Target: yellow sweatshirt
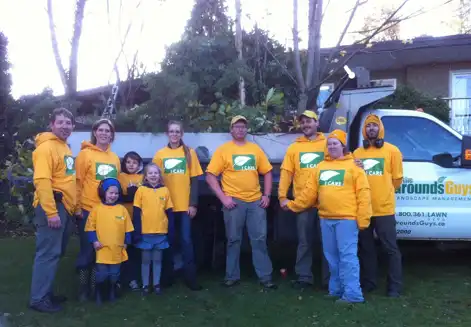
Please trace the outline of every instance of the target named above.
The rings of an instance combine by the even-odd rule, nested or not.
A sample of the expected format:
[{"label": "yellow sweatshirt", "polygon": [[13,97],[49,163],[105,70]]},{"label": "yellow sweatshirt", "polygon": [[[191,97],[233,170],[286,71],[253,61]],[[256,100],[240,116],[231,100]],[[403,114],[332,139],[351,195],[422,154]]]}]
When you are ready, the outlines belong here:
[{"label": "yellow sweatshirt", "polygon": [[[383,147],[377,149],[373,144],[367,148],[361,147],[354,151],[354,157],[363,161],[364,168],[366,172],[371,190],[372,208],[373,216],[382,216],[393,215],[395,212],[395,189],[399,188],[402,183],[403,174],[402,155],[399,149],[390,143],[384,142]],[[369,115],[365,121],[363,128],[363,137],[367,140],[366,131],[366,125],[371,122],[379,125],[379,134],[377,138],[384,139],[384,127],[379,117],[375,115]]]},{"label": "yellow sweatshirt", "polygon": [[74,214],[76,203],[76,197],[75,193],[76,183],[75,166],[71,151],[68,145],[62,140],[50,132],[38,134],[35,139],[36,147],[32,154],[34,174],[33,179],[35,190],[33,205],[35,208],[40,204],[49,219],[56,216],[58,212],[54,198],[53,191],[61,192],[63,196],[63,203],[66,209],[70,214]]},{"label": "yellow sweatshirt", "polygon": [[[130,183],[135,184],[137,188],[138,187],[142,185],[143,178],[143,174],[129,174],[122,172],[121,172],[118,177],[124,197],[128,195],[127,189]],[[128,210],[130,216],[132,217],[133,215],[133,202],[125,202],[121,204]]]},{"label": "yellow sweatshirt", "polygon": [[370,191],[368,181],[365,172],[355,164],[352,155],[348,154],[344,158],[332,160],[328,155],[314,170],[308,179],[301,194],[292,201],[288,202],[288,208],[295,212],[300,212],[313,207],[317,200],[319,204],[319,217],[323,219],[343,219],[356,220],[359,228],[362,229],[369,227],[371,215],[371,206]]},{"label": "yellow sweatshirt", "polygon": [[101,180],[112,177],[114,178],[118,178],[120,171],[120,161],[117,155],[110,150],[110,146],[106,151],[104,151],[89,142],[86,141],[82,142],[81,150],[76,159],[77,187],[77,209],[83,209],[90,212],[93,207],[101,203],[101,201],[98,195],[98,187]]},{"label": "yellow sweatshirt", "polygon": [[293,181],[293,196],[295,197],[301,193],[307,178],[314,168],[316,168],[320,162],[324,160],[324,151],[326,147],[326,139],[323,133],[318,133],[315,139],[311,140],[303,136],[296,139],[294,143],[289,146],[281,166],[280,179],[278,190],[278,197],[280,202],[286,199],[291,182]]}]

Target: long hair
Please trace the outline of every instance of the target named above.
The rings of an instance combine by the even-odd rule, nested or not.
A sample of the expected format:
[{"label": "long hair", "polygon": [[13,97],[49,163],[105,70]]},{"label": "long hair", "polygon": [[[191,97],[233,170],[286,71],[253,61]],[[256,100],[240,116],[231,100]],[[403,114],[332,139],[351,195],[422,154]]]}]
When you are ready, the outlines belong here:
[{"label": "long hair", "polygon": [[162,185],[164,185],[163,177],[162,176],[162,172],[159,166],[152,162],[148,164],[144,167],[143,174],[143,182],[148,182],[147,177],[148,172],[150,168],[156,168],[159,173],[160,179],[159,183]]},{"label": "long hair", "polygon": [[[187,163],[188,168],[190,168],[192,159],[191,156],[190,148],[184,143],[183,138],[181,138],[180,143],[183,148],[185,156]],[[168,131],[171,125],[175,125],[179,126],[181,134],[183,135],[184,131],[183,128],[183,124],[179,121],[175,121],[171,120],[173,121],[169,121],[167,128],[167,132]]]},{"label": "long hair", "polygon": [[98,129],[100,125],[105,124],[107,124],[109,127],[112,135],[111,136],[111,142],[113,142],[115,138],[115,128],[112,122],[108,119],[99,119],[92,125],[91,138],[91,142],[94,146],[95,145],[97,144],[97,140],[95,135],[94,134]]}]

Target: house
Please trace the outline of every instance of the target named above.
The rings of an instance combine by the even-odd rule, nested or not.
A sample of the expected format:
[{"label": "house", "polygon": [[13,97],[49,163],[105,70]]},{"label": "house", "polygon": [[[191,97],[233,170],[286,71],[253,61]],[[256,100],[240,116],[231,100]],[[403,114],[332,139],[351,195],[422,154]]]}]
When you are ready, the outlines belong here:
[{"label": "house", "polygon": [[[398,41],[389,41],[374,43],[370,48],[363,45],[353,45],[342,47],[347,58],[351,53],[358,52],[348,63],[349,67],[364,67],[370,71],[371,80],[382,84],[397,85],[401,84],[410,86],[433,97],[446,99],[449,103],[451,109],[450,116],[450,123],[453,128],[462,133],[471,133],[471,35],[453,35],[441,37],[419,37],[408,42]],[[323,93],[327,93],[334,88],[335,75],[332,80],[322,86]],[[325,59],[332,49],[322,49]]]}]

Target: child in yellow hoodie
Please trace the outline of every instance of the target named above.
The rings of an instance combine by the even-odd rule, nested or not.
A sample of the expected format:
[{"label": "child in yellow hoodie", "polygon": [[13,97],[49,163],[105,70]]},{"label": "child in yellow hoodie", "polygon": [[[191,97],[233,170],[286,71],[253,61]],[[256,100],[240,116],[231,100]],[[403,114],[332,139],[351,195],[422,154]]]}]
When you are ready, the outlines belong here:
[{"label": "child in yellow hoodie", "polygon": [[347,136],[342,130],[334,130],[327,138],[327,151],[324,161],[319,164],[312,173],[303,190],[293,201],[284,200],[282,206],[296,212],[300,212],[312,207],[318,202],[319,214],[321,221],[321,229],[324,254],[328,262],[330,271],[329,290],[329,297],[339,298],[338,302],[349,303],[359,303],[364,301],[359,279],[359,262],[357,254],[358,238],[359,229],[364,229],[369,226],[371,214],[371,204],[369,184],[364,170],[358,167],[346,147]]},{"label": "child in yellow hoodie", "polygon": [[118,203],[121,188],[118,180],[114,178],[107,178],[100,182],[98,193],[102,203],[94,207],[90,213],[85,228],[89,242],[92,244],[96,252],[96,302],[99,304],[108,297],[109,301],[115,301],[115,296],[116,284],[119,278],[121,264],[128,260],[126,249],[127,244],[131,244],[131,233],[134,229],[129,215],[125,207]]},{"label": "child in yellow hoodie", "polygon": [[170,194],[169,189],[162,184],[162,178],[160,169],[155,163],[149,163],[144,170],[144,184],[138,188],[134,198],[133,221],[135,227],[134,238],[133,242],[137,248],[141,249],[142,259],[141,271],[143,295],[147,295],[150,291],[150,283],[149,279],[151,263],[153,274],[153,290],[155,294],[161,294],[160,280],[162,265],[162,258],[163,250],[169,248],[168,237],[168,220],[173,218],[172,210],[173,206]]},{"label": "child in yellow hoodie", "polygon": [[[133,215],[133,203],[135,194],[139,186],[141,186],[143,177],[142,172],[143,168],[143,161],[140,155],[133,151],[126,153],[121,163],[122,171],[119,175],[118,179],[121,185],[122,191],[122,195],[120,201],[126,208],[128,211],[131,218]],[[140,274],[140,266],[141,262],[140,255],[140,250],[133,245],[129,245],[127,249],[129,260],[124,264],[120,282],[128,286],[133,291],[139,291],[140,289],[138,281]]]}]

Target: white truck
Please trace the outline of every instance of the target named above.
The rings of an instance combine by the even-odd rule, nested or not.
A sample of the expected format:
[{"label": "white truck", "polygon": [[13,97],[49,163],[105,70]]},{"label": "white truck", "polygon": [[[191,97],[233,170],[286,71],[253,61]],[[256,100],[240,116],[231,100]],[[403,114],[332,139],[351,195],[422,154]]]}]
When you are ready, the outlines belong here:
[{"label": "white truck", "polygon": [[[358,78],[352,79],[346,77],[328,99],[320,116],[320,131],[327,133],[337,128],[347,131],[349,138],[349,146],[352,151],[363,143],[361,129],[367,115],[372,112],[381,118],[385,127],[385,140],[397,146],[402,151],[404,162],[404,182],[396,194],[397,202],[396,206],[397,234],[399,239],[454,241],[471,241],[471,138],[460,134],[444,123],[430,115],[419,111],[395,109],[368,109],[372,104],[394,92],[394,87],[371,87],[368,77],[364,81],[360,69]],[[263,135],[249,135],[248,140],[259,144],[268,156],[274,167],[274,182],[272,202],[268,210],[269,232],[269,240],[277,242],[289,242],[297,240],[294,214],[280,210],[277,198],[277,184],[279,180],[279,168],[287,148],[299,134],[267,134]],[[196,231],[200,243],[195,245],[202,256],[207,257],[210,252],[214,261],[216,252],[223,251],[224,233],[220,203],[208,188],[202,175],[200,182],[200,201]],[[157,134],[145,133],[118,133],[111,149],[121,157],[128,151],[137,151],[147,162],[151,160],[156,151],[167,144],[167,137],[162,133]],[[195,149],[204,169],[217,147],[230,139],[230,135],[222,133],[185,133],[184,138],[186,144]],[[69,140],[74,155],[78,154],[81,141],[90,139],[90,132],[75,132]]]}]

